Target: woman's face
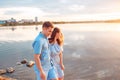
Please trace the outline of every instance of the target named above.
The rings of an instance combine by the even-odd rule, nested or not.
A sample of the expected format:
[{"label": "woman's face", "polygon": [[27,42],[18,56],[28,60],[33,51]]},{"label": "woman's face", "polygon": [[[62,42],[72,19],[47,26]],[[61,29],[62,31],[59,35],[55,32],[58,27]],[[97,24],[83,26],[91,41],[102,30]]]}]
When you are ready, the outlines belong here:
[{"label": "woman's face", "polygon": [[56,33],[56,39],[59,39],[61,36],[61,32],[57,32],[59,33]]}]

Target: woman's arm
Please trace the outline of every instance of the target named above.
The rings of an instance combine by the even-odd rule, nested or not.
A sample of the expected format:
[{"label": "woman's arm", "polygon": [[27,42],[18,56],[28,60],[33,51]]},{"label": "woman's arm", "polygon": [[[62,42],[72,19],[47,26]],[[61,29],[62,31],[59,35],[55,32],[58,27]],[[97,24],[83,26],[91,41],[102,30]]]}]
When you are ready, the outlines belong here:
[{"label": "woman's arm", "polygon": [[60,65],[62,70],[64,70],[63,59],[63,57],[62,50],[59,55],[60,59]]}]

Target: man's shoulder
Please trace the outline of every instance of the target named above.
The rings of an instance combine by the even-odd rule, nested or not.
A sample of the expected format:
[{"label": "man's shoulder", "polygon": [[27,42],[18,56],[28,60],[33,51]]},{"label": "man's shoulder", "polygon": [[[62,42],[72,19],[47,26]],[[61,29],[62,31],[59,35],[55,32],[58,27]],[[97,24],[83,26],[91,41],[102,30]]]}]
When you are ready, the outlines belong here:
[{"label": "man's shoulder", "polygon": [[34,40],[37,42],[43,42],[45,40],[41,37],[38,37]]},{"label": "man's shoulder", "polygon": [[39,34],[36,38],[35,41],[39,41],[44,38]]}]

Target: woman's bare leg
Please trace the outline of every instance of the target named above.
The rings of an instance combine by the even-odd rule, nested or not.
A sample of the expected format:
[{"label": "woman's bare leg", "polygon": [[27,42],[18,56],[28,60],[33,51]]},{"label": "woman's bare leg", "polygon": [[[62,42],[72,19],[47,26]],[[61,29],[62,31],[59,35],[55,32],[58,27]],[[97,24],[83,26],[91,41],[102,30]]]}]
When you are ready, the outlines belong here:
[{"label": "woman's bare leg", "polygon": [[64,80],[64,77],[60,78],[57,79],[59,80]]},{"label": "woman's bare leg", "polygon": [[49,79],[52,80],[59,80],[57,79]]}]

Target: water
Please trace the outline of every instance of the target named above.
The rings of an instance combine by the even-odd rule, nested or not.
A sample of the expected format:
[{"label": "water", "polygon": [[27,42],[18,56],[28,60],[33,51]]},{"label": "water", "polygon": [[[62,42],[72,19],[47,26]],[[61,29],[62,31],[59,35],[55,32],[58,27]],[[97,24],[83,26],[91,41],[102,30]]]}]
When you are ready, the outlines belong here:
[{"label": "water", "polygon": [[[95,23],[97,24],[91,23],[93,24],[60,24],[54,25],[61,28],[65,38],[64,50],[64,54],[65,74],[65,80],[119,80],[120,78],[119,76],[120,72],[120,62],[119,64],[120,56],[120,30],[120,24],[108,23]],[[15,78],[19,80],[35,80],[35,75],[33,69],[34,68],[29,68],[24,65],[17,65],[16,63],[21,61],[21,60],[25,58],[28,60],[33,60],[33,51],[31,46],[34,39],[38,34],[41,30],[41,25],[37,26],[30,26],[26,26],[6,27],[1,27],[0,30],[0,68],[14,67],[15,68],[15,72],[11,74],[5,74],[8,76]]]}]

